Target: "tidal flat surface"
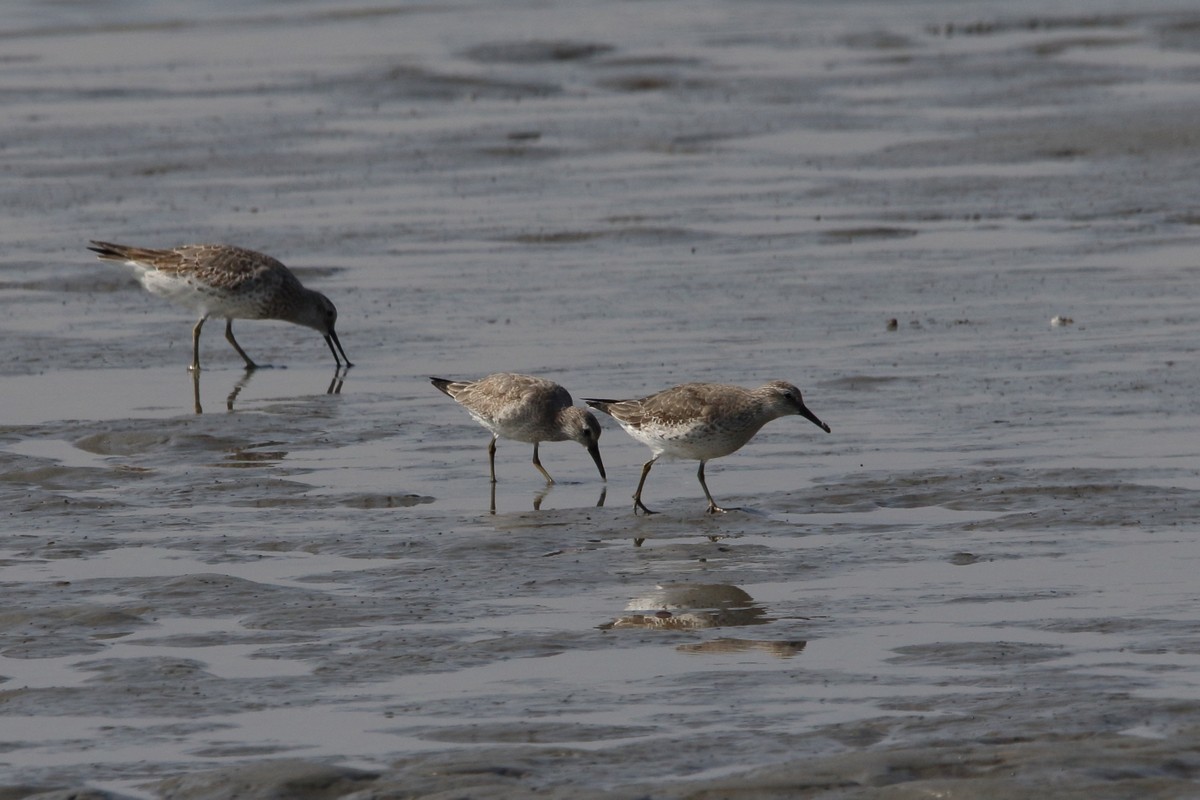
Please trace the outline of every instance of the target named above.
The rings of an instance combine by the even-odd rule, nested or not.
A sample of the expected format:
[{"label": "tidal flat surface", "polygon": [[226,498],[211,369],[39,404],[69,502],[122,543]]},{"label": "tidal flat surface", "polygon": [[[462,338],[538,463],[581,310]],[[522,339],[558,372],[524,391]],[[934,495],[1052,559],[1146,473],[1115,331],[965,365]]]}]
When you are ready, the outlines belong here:
[{"label": "tidal flat surface", "polygon": [[[1200,540],[1200,214],[1195,191],[1200,129],[1200,14],[1163,2],[1031,3],[666,1],[359,5],[336,2],[42,3],[13,2],[0,22],[0,214],[0,796],[386,798],[444,797],[673,798],[1184,798],[1200,793]],[[500,441],[494,492],[487,479],[487,433],[428,383],[428,375],[471,379],[499,369],[547,375],[579,397],[642,396],[682,381],[795,382],[831,435],[796,417],[773,422],[739,453],[708,464],[708,486],[730,514],[707,517],[694,463],[658,463],[643,495],[658,516],[634,516],[630,498],[648,451],[603,417],[607,485],[574,442],[544,444],[541,461],[560,482],[547,491],[525,444]],[[247,375],[213,320],[202,339],[203,372],[189,375],[192,319],[84,249],[91,238],[148,246],[225,241],[273,254],[339,306],[339,336],[356,366],[339,373],[317,333],[281,322],[235,322],[241,345],[266,368]]]}]

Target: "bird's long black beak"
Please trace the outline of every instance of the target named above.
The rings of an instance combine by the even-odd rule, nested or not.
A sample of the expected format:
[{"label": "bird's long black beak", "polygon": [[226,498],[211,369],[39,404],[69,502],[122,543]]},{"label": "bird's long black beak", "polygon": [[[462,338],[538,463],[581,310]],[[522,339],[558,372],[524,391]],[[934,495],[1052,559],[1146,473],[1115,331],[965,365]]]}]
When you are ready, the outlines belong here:
[{"label": "bird's long black beak", "polygon": [[354,366],[349,360],[344,351],[336,332],[331,330],[324,338],[334,356],[337,367],[342,367],[342,362],[337,355],[339,350],[347,368]]},{"label": "bird's long black beak", "polygon": [[607,481],[606,473],[597,444],[593,443],[587,449],[594,461],[603,480]]},{"label": "bird's long black beak", "polygon": [[804,405],[800,403],[798,410],[799,414],[824,430],[825,432],[830,433],[832,428],[823,422]]}]

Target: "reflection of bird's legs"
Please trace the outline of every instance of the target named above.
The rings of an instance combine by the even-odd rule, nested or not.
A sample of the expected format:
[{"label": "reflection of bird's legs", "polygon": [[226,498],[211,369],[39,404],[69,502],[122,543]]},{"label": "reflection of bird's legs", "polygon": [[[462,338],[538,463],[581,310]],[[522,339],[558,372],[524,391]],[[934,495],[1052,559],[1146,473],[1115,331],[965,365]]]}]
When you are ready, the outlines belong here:
[{"label": "reflection of bird's legs", "polygon": [[490,506],[489,510],[492,515],[495,515],[496,511],[496,484],[494,480],[490,484]]},{"label": "reflection of bird's legs", "polygon": [[649,509],[642,503],[641,496],[644,484],[651,469],[657,458],[657,456],[648,461],[644,464],[640,480],[636,490],[633,496],[635,515],[639,509],[648,515],[658,513]]},{"label": "reflection of bird's legs", "polygon": [[494,464],[496,449],[497,435],[494,434],[489,444],[488,450],[489,456],[490,478],[492,483],[496,484],[496,477]]},{"label": "reflection of bird's legs", "polygon": [[252,372],[248,371],[237,381],[226,399],[227,411],[233,412],[234,408],[234,402],[251,378]]},{"label": "reflection of bird's legs", "polygon": [[190,370],[192,379],[193,387],[194,411],[195,414],[199,415],[203,413],[200,398],[199,371],[194,369]]},{"label": "reflection of bird's legs", "polygon": [[698,478],[709,504],[707,512],[711,514],[720,513],[725,513],[726,509],[717,506],[710,493],[705,481],[705,476],[704,472],[705,462],[701,460],[698,472]]},{"label": "reflection of bird's legs", "polygon": [[193,329],[193,361],[189,368],[191,371],[198,371],[200,368],[199,353],[199,344],[202,327],[207,318],[207,314],[199,319]]},{"label": "reflection of bird's legs", "polygon": [[552,485],[556,482],[543,467],[539,458],[539,443],[535,441],[534,446],[532,463],[546,479],[548,485]]},{"label": "reflection of bird's legs", "polygon": [[603,507],[606,499],[607,491],[607,487],[605,484],[602,488],[596,507],[599,508]]},{"label": "reflection of bird's legs", "polygon": [[243,359],[246,365],[247,370],[257,369],[258,365],[254,363],[237,342],[232,331],[232,319],[227,319],[226,324],[225,337]]}]

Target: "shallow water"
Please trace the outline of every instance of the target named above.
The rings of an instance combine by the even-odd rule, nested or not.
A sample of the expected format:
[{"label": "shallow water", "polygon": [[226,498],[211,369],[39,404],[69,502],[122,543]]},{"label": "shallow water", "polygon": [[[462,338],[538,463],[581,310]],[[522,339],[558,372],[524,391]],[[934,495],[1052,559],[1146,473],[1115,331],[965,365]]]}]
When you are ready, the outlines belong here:
[{"label": "shallow water", "polygon": [[[1163,3],[1103,3],[1045,16],[1041,4],[680,2],[353,6],[319,1],[301,4],[16,4],[0,25],[4,117],[0,289],[0,677],[0,793],[87,786],[129,796],[411,797],[452,791],[486,796],[823,797],[1183,797],[1196,795],[1200,657],[1195,615],[1200,479],[1193,438],[1200,422],[1194,157],[1200,121],[1200,16]],[[579,397],[641,395],[685,380],[794,381],[833,434],[789,417],[706,471],[715,498],[740,510],[709,518],[692,463],[657,464],[644,493],[656,517],[634,517],[629,499],[648,451],[603,418],[607,487],[576,444],[546,444],[541,460],[560,483],[546,490],[523,443],[500,442],[495,492],[487,481],[487,433],[427,383],[427,376],[474,377],[499,369],[548,375]],[[318,335],[283,323],[238,322],[239,341],[266,368],[247,375],[213,323],[202,340],[204,372],[188,374],[193,321],[84,249],[90,237],[153,246],[221,240],[273,253],[339,305],[339,334],[356,367],[337,373]]]}]

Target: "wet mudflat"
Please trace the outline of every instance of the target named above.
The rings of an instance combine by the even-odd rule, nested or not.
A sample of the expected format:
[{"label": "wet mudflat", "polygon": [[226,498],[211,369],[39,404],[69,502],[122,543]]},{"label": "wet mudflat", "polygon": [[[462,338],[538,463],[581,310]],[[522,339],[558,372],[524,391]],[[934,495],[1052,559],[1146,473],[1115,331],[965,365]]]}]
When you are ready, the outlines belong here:
[{"label": "wet mudflat", "polygon": [[[1079,15],[1046,16],[1040,5],[661,2],[358,7],[341,4],[17,5],[0,25],[0,90],[5,98],[0,240],[0,793],[17,798],[59,788],[133,797],[729,797],[1191,797],[1200,771],[1200,635],[1196,634],[1200,302],[1194,155],[1200,134],[1200,17],[1158,3],[1102,3]],[[691,462],[656,465],[643,497],[660,515],[634,516],[630,497],[648,451],[603,418],[607,485],[575,443],[544,444],[541,461],[560,482],[547,491],[524,444],[500,441],[494,494],[487,478],[487,434],[426,379],[477,377],[497,369],[547,375],[579,397],[641,396],[681,381],[795,382],[832,434],[794,417],[772,423],[743,451],[707,466],[708,487],[730,513],[710,518]],[[283,323],[237,322],[239,342],[266,368],[247,375],[214,321],[202,341],[205,371],[189,375],[191,319],[84,250],[91,237],[150,246],[225,241],[272,253],[339,305],[339,335],[356,367],[338,373],[317,333]]]}]

